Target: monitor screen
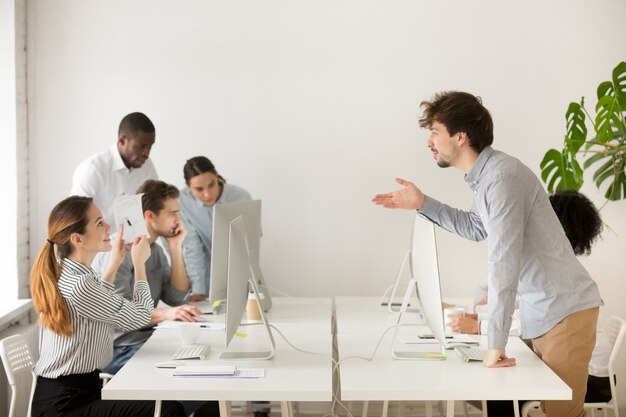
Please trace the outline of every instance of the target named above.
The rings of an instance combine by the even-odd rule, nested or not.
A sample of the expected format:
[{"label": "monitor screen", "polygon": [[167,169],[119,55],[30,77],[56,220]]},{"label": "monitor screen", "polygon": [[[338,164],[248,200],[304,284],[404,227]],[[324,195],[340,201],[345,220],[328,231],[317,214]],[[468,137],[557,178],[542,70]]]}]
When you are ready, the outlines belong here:
[{"label": "monitor screen", "polygon": [[445,344],[445,327],[442,306],[442,301],[435,231],[435,225],[421,214],[417,214],[414,222],[411,253],[411,269],[413,277],[417,283],[417,293],[422,315],[436,339],[443,345]]},{"label": "monitor screen", "polygon": [[[225,321],[226,326],[225,337],[225,345],[229,346],[241,323],[247,305],[249,286],[258,294],[258,286],[254,275],[252,263],[249,251],[250,246],[247,229],[247,217],[239,216],[230,222],[229,231],[227,265],[227,289]],[[269,338],[270,350],[266,351],[228,351],[221,354],[220,359],[231,360],[271,359],[274,355],[275,345],[271,331],[263,312],[261,312],[262,323]]]},{"label": "monitor screen", "polygon": [[227,296],[227,285],[230,223],[238,217],[244,217],[244,221],[250,259],[256,277],[260,280],[259,256],[261,232],[261,200],[253,200],[219,204],[214,205],[213,222],[209,292],[209,300],[211,304],[219,300],[225,300]]},{"label": "monitor screen", "polygon": [[252,280],[251,269],[251,263],[247,248],[248,244],[246,234],[244,217],[240,216],[233,220],[230,225],[229,241],[228,246],[229,250],[227,264],[228,269],[227,276],[227,295],[225,325],[226,323],[226,336],[225,345],[228,346],[234,335],[239,327],[245,311],[248,298],[248,280]]}]

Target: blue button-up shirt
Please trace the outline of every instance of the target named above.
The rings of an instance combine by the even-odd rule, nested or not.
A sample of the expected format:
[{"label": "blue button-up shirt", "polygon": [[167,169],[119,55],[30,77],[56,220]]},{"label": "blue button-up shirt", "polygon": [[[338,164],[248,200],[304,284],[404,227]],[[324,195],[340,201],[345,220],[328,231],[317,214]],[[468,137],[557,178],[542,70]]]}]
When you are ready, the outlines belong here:
[{"label": "blue button-up shirt", "polygon": [[[187,235],[183,243],[183,255],[186,269],[190,282],[192,294],[203,294],[208,295],[210,276],[211,252],[213,225],[213,206],[208,206],[195,198],[189,188],[184,188],[181,192],[179,200],[181,208],[181,218],[187,230]],[[242,188],[225,182],[222,193],[216,204],[235,202],[240,201],[251,200],[250,194]]]},{"label": "blue button-up shirt", "polygon": [[561,225],[540,182],[530,169],[515,158],[487,147],[480,154],[465,178],[474,194],[473,206],[468,212],[450,207],[428,196],[419,212],[443,228],[472,240],[479,241],[488,237],[489,315],[489,349],[503,349],[506,345],[517,293],[520,298],[520,315],[523,339],[531,339],[543,335],[564,318],[575,312],[603,305],[597,286],[577,259]]}]

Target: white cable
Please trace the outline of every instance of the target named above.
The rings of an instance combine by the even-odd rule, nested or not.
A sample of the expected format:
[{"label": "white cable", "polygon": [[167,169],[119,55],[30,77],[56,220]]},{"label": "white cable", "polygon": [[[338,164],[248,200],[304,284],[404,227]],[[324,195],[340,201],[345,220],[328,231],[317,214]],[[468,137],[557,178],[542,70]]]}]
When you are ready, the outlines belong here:
[{"label": "white cable", "polygon": [[382,305],[387,302],[386,299],[389,292],[393,289],[394,285],[395,284],[393,284],[386,288],[386,289],[383,294],[381,298],[381,305]]},{"label": "white cable", "polygon": [[[347,357],[335,362],[332,373],[334,375],[338,368],[341,363],[347,360],[352,359],[359,359],[371,362],[375,356],[378,349],[381,343],[385,336],[388,332],[396,327],[396,325],[391,326],[384,331],[380,337],[372,353],[369,357],[360,356],[356,355]],[[335,417],[334,407],[335,409],[335,402],[342,406],[341,407],[345,409],[349,417],[354,417],[350,411],[342,402],[337,399],[337,392],[333,392],[333,403],[331,407],[331,413],[333,417]]]},{"label": "white cable", "polygon": [[[303,349],[297,347],[290,342],[286,337],[275,325],[269,324],[270,327],[277,332],[286,343],[293,349],[302,353],[319,356],[325,357],[330,359],[333,364],[332,372],[331,373],[333,376],[336,371],[337,367],[337,361],[331,356],[318,352],[307,351]],[[352,413],[337,398],[337,393],[333,390],[332,395],[333,400],[331,404],[331,414],[327,414],[322,417],[341,417],[334,413],[335,403],[339,403],[346,411],[348,413],[348,417],[353,417]]]},{"label": "white cable", "polygon": [[[338,361],[331,356],[329,356],[323,353],[309,351],[299,348],[292,344],[280,330],[274,324],[269,324],[269,327],[275,330],[288,345],[293,349],[302,353],[329,358],[333,364],[331,375],[334,376],[337,371],[339,366],[343,361],[351,359],[361,359],[369,362],[373,360],[380,345],[385,336],[388,332],[396,327],[396,325],[391,326],[384,331],[380,337],[372,353],[369,357],[355,355],[344,358]],[[322,417],[340,417],[335,412],[336,405],[339,404],[346,412],[349,417],[354,417],[351,411],[338,398],[338,391],[340,384],[337,384],[337,388],[332,393],[331,413],[323,415]],[[250,323],[254,325],[258,323]]]},{"label": "white cable", "polygon": [[333,360],[334,360],[331,355],[330,357],[329,356],[323,353],[317,352],[307,351],[303,349],[299,348],[292,344],[278,328],[274,325],[270,323],[269,326],[270,327],[275,330],[290,347],[295,350],[303,353],[313,355],[325,357],[329,358]]}]

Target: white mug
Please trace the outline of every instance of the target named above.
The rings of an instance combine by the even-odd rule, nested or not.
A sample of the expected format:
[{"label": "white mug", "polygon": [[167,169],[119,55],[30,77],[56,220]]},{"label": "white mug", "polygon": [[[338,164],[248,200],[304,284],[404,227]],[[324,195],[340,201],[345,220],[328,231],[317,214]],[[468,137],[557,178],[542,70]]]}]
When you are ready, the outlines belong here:
[{"label": "white mug", "polygon": [[182,345],[191,345],[195,344],[200,334],[200,328],[197,324],[189,323],[181,323],[179,329],[179,333],[181,340]]}]

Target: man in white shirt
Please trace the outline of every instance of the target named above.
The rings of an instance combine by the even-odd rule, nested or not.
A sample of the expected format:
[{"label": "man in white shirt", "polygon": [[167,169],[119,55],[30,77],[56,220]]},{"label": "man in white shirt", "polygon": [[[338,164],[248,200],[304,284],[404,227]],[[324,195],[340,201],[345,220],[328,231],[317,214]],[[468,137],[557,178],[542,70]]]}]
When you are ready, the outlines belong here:
[{"label": "man in white shirt", "polygon": [[117,143],[108,150],[92,156],[80,163],[74,172],[70,195],[78,195],[92,197],[95,204],[101,211],[106,222],[111,226],[112,232],[116,231],[119,225],[115,224],[113,210],[113,203],[116,197],[125,194],[133,194],[148,179],[159,179],[153,163],[149,158],[151,148],[155,142],[155,127],[148,117],[144,113],[135,112],[127,115],[123,118],[119,126]]}]

